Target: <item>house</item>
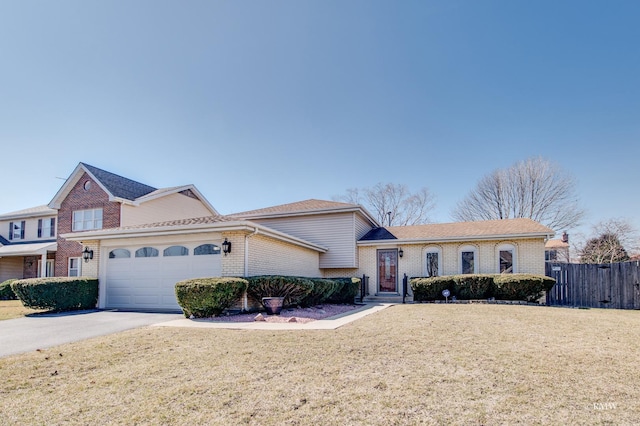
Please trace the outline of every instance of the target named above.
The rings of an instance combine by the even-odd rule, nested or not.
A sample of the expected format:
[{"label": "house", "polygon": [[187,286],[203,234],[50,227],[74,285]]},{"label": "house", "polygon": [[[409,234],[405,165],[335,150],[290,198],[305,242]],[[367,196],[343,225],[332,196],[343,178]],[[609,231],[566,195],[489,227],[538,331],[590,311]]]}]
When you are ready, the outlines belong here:
[{"label": "house", "polygon": [[528,219],[520,219],[395,227],[383,227],[361,205],[313,199],[228,215],[220,215],[193,185],[157,189],[80,162],[47,206],[0,216],[1,237],[0,260],[0,275],[3,279],[53,275],[98,277],[100,282],[99,308],[150,309],[178,309],[173,287],[178,280],[207,276],[249,276],[265,274],[293,275],[315,277],[370,276],[368,292],[371,298],[384,297],[401,300],[399,282],[404,274],[411,276],[444,275],[462,273],[544,273],[544,245],[554,231]]},{"label": "house", "polygon": [[569,235],[564,231],[560,239],[549,239],[545,244],[545,260],[548,262],[560,262],[567,263],[571,262],[570,254]]},{"label": "house", "polygon": [[28,278],[42,276],[53,276],[54,265],[57,248],[57,211],[44,205],[33,208],[18,211],[0,216],[0,282],[13,278]]}]

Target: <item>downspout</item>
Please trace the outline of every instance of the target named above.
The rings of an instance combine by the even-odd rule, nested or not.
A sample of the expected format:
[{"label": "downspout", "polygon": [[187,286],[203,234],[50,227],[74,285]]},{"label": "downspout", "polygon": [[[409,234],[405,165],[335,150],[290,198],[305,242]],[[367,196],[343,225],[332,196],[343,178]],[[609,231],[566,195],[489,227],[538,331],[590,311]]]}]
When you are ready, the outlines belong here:
[{"label": "downspout", "polygon": [[[249,273],[249,267],[248,263],[249,261],[249,238],[250,238],[258,234],[259,231],[257,227],[255,227],[253,233],[246,235],[244,241],[245,245],[244,250],[244,277],[247,277]],[[248,312],[248,297],[246,291],[243,298],[243,310]]]}]

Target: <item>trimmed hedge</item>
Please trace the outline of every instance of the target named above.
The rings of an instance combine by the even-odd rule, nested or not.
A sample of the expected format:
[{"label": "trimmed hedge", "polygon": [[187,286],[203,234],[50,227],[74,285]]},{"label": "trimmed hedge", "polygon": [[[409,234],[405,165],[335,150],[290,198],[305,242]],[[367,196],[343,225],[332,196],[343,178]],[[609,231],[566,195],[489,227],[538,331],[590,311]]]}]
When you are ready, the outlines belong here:
[{"label": "trimmed hedge", "polygon": [[460,275],[454,275],[453,277],[455,292],[456,298],[464,300],[493,298],[494,292],[494,275],[472,274],[473,275],[462,274]]},{"label": "trimmed hedge", "polygon": [[353,304],[356,296],[359,292],[360,288],[361,278],[355,277],[344,277],[342,278],[331,278],[331,280],[337,283],[337,287],[333,294],[327,300],[328,303],[343,304]]},{"label": "trimmed hedge", "polygon": [[448,289],[453,296],[457,290],[453,276],[437,276],[439,277],[417,278],[411,278],[410,283],[413,293],[414,301],[422,301],[445,300],[445,297],[441,295],[443,290]]},{"label": "trimmed hedge", "polygon": [[17,298],[10,285],[16,279],[10,279],[0,283],[0,300],[16,300]]},{"label": "trimmed hedge", "polygon": [[314,282],[310,279],[301,277],[270,275],[264,275],[260,276],[255,276],[246,278],[248,282],[247,295],[262,305],[262,297],[284,297],[284,306],[292,306],[299,305],[305,297],[311,293],[314,287]]},{"label": "trimmed hedge", "polygon": [[555,283],[554,279],[542,275],[522,274],[496,274],[492,275],[474,274],[467,274],[463,275],[457,275],[423,278],[419,277],[410,279],[415,301],[446,300],[442,293],[444,289],[450,290],[450,295],[462,300],[495,298],[499,300],[513,300],[536,301],[541,297],[544,291],[549,291]]},{"label": "trimmed hedge", "polygon": [[312,291],[300,301],[301,306],[315,306],[325,302],[335,291],[342,284],[338,284],[337,282],[330,279],[318,278],[310,278],[314,285]]},{"label": "trimmed hedge", "polygon": [[177,300],[187,318],[193,316],[197,318],[204,318],[214,316],[218,316],[226,309],[232,306],[243,294],[246,290],[248,285],[248,281],[242,278],[226,277],[215,277],[211,278],[201,278],[184,280],[175,284],[175,292]]},{"label": "trimmed hedge", "polygon": [[503,274],[495,277],[494,281],[495,289],[495,295],[496,299],[507,300],[525,300],[530,302],[534,302],[540,298],[545,291],[549,291],[556,283],[555,279],[546,276],[525,274]]},{"label": "trimmed hedge", "polygon": [[45,309],[53,311],[62,311],[92,309],[96,307],[98,296],[98,280],[94,278],[70,277],[49,277],[45,278],[37,278],[16,280],[11,283],[11,287],[16,296],[21,300],[24,306],[35,309]]}]

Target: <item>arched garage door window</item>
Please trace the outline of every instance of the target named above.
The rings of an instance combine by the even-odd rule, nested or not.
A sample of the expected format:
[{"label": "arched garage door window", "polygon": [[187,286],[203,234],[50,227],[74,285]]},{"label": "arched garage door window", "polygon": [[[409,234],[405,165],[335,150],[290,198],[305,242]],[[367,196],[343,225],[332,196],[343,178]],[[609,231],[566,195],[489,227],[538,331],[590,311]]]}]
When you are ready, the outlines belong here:
[{"label": "arched garage door window", "polygon": [[211,255],[220,254],[221,251],[219,246],[218,246],[214,244],[202,244],[194,249],[194,255]]},{"label": "arched garage door window", "polygon": [[113,249],[109,254],[109,259],[130,258],[131,256],[130,251],[126,249]]},{"label": "arched garage door window", "polygon": [[186,247],[182,246],[173,246],[166,248],[163,252],[163,256],[167,257],[168,256],[188,256],[189,252],[189,251]]},{"label": "arched garage door window", "polygon": [[158,257],[159,253],[160,252],[156,249],[152,247],[144,247],[137,250],[136,249],[135,256],[136,258],[143,257]]}]

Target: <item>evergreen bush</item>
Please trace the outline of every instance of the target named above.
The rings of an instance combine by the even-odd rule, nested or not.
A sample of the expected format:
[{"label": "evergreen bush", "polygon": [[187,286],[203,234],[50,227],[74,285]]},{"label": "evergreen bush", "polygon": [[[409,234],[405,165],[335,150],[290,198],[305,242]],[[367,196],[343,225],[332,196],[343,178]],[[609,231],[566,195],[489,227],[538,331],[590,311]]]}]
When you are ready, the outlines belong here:
[{"label": "evergreen bush", "polygon": [[175,284],[175,291],[177,300],[183,311],[185,317],[189,317],[204,318],[214,316],[218,316],[226,309],[230,307],[241,298],[248,286],[248,281],[242,278],[228,277],[213,277],[211,278],[201,278],[184,280]]},{"label": "evergreen bush", "polygon": [[306,296],[311,293],[314,287],[314,282],[308,278],[288,276],[270,275],[247,277],[248,282],[247,295],[262,305],[262,297],[284,297],[284,306],[292,306],[299,305]]},{"label": "evergreen bush", "polygon": [[14,279],[10,279],[0,283],[0,300],[15,300],[18,298],[17,297],[11,288],[11,283],[16,280]]},{"label": "evergreen bush", "polygon": [[11,283],[11,287],[16,296],[21,300],[24,306],[34,309],[44,309],[54,311],[62,311],[92,309],[96,307],[98,296],[98,279],[93,278],[73,277],[49,277],[45,278],[36,278],[16,280]]}]

